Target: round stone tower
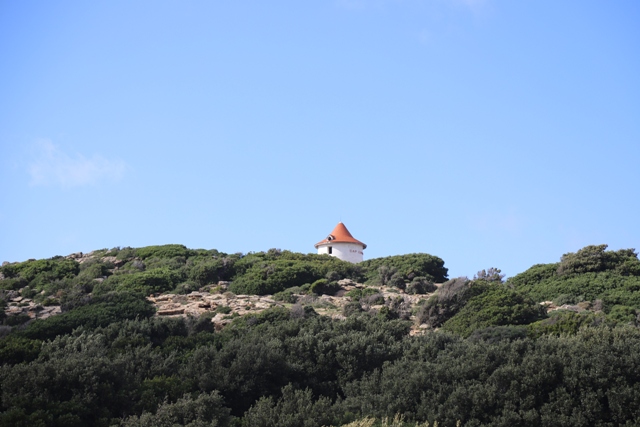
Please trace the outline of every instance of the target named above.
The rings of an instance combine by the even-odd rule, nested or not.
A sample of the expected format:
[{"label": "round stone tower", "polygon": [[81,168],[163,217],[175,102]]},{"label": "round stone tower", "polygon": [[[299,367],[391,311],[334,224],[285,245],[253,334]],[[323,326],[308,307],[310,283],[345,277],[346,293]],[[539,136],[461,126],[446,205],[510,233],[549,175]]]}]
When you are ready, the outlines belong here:
[{"label": "round stone tower", "polygon": [[327,254],[352,263],[358,263],[363,261],[363,250],[368,246],[353,237],[344,224],[341,221],[326,238],[314,245],[317,249],[319,254]]}]

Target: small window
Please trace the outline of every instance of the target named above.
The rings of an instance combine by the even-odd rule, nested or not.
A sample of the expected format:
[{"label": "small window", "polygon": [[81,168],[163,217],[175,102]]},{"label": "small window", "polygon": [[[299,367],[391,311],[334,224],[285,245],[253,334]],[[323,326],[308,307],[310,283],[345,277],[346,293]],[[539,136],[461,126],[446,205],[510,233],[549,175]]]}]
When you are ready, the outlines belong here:
[{"label": "small window", "polygon": [[332,254],[332,248],[330,245],[328,248],[328,254]]}]

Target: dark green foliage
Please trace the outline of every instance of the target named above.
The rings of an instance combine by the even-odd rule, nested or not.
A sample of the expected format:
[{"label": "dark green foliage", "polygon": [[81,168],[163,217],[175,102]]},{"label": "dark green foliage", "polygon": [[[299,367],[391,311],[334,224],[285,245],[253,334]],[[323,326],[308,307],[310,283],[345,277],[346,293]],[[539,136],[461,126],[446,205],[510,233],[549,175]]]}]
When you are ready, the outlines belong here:
[{"label": "dark green foliage", "polygon": [[640,311],[633,307],[628,306],[624,305],[614,305],[610,310],[607,317],[611,320],[616,322],[628,324],[637,325],[639,319],[638,318]]},{"label": "dark green foliage", "polygon": [[363,312],[363,309],[359,301],[353,301],[348,303],[343,307],[343,315],[348,317],[349,316]]},{"label": "dark green foliage", "polygon": [[575,253],[569,253],[562,256],[557,272],[559,276],[588,273],[595,273],[613,270],[622,275],[632,275],[636,276],[640,275],[640,263],[634,249],[628,249],[616,251],[606,251],[607,245],[587,246]]},{"label": "dark green foliage", "polygon": [[0,281],[0,290],[17,290],[27,286],[29,282],[25,278],[21,277],[15,277],[11,278],[7,278]]},{"label": "dark green foliage", "polygon": [[592,301],[599,299],[603,301],[607,312],[613,305],[626,305],[640,309],[640,263],[634,250],[630,249],[615,251],[605,251],[606,245],[588,246],[576,252],[563,255],[560,263],[533,266],[528,270],[508,280],[507,284],[515,289],[526,293],[538,302],[548,300],[562,302]]},{"label": "dark green foliage", "polygon": [[387,364],[382,370],[370,373],[345,387],[345,401],[341,406],[347,411],[381,417],[399,413],[404,414],[408,421],[419,420],[438,421],[441,425],[454,426],[458,420],[462,425],[523,426],[540,426],[635,425],[640,417],[640,374],[635,370],[640,368],[640,360],[635,352],[640,350],[640,332],[629,329],[604,329],[590,328],[570,337],[544,337],[535,341],[528,339],[501,340],[497,342],[457,340],[436,333],[413,340],[404,357]]},{"label": "dark green foliage", "polygon": [[0,365],[5,364],[13,364],[32,361],[37,357],[40,351],[41,341],[21,337],[14,334],[0,340]]},{"label": "dark green foliage", "polygon": [[439,327],[461,310],[470,299],[481,294],[488,289],[488,284],[481,282],[474,282],[465,277],[459,277],[448,281],[441,285],[436,294],[429,299],[426,304],[421,307],[416,315],[419,323],[425,323],[433,327]]},{"label": "dark green foliage", "polygon": [[115,255],[118,260],[128,260],[135,257],[137,252],[136,249],[130,247],[126,247],[121,249],[116,250],[112,250],[112,252],[110,255],[116,254]]},{"label": "dark green foliage", "polygon": [[3,324],[9,326],[15,326],[23,324],[29,321],[31,317],[27,314],[21,313],[22,314],[8,316],[4,319]]},{"label": "dark green foliage", "polygon": [[259,399],[245,414],[243,421],[243,427],[317,427],[328,426],[334,422],[335,416],[332,412],[332,401],[325,397],[314,398],[311,389],[296,390],[290,383],[282,389],[282,395],[275,403],[272,397]]},{"label": "dark green foliage", "polygon": [[33,322],[20,332],[22,336],[32,339],[52,339],[61,335],[68,334],[74,329],[81,326],[92,328],[104,326],[119,320],[149,317],[154,314],[155,309],[146,299],[129,293],[118,292],[108,294],[91,299],[89,303],[66,313]]},{"label": "dark green foliage", "polygon": [[224,314],[228,314],[232,311],[231,307],[227,306],[219,305],[214,312]]},{"label": "dark green foliage", "polygon": [[176,287],[172,292],[172,293],[177,294],[188,294],[192,292],[197,291],[201,288],[200,287],[196,282],[191,281],[187,281],[185,282],[179,283]]},{"label": "dark green foliage", "polygon": [[0,281],[0,289],[18,289],[27,285],[36,293],[47,289],[53,283],[67,283],[66,280],[74,278],[80,270],[79,264],[73,260],[60,257],[53,257],[55,258],[29,261],[21,263],[10,264],[0,268],[0,272],[4,275],[5,279]]},{"label": "dark green foliage", "polygon": [[151,294],[155,294],[173,290],[182,278],[180,274],[167,268],[158,268],[136,273],[112,275],[99,287],[100,289],[133,292],[137,292],[146,296]]},{"label": "dark green foliage", "polygon": [[[308,291],[316,281],[325,286],[346,277],[357,279],[359,275],[384,273],[388,284],[406,287],[407,293],[431,282],[427,275],[403,272],[401,265],[356,266],[325,256],[295,254],[278,250],[244,256],[170,246],[139,252],[134,248],[107,253],[120,256],[113,266],[98,259],[84,262],[74,274],[46,263],[13,264],[3,267],[4,281],[20,279],[34,287],[22,288],[22,294],[64,300],[66,313],[11,329],[4,325],[0,339],[0,425],[15,426],[254,426],[336,426],[369,416],[381,418],[402,414],[408,427],[420,422],[470,426],[599,426],[636,425],[640,419],[640,331],[637,327],[640,286],[636,281],[634,255],[628,251],[585,250],[578,257],[565,256],[562,274],[558,276],[558,264],[535,266],[502,286],[489,269],[472,281],[462,277],[446,282],[419,310],[417,317],[436,328],[444,324],[467,338],[441,330],[410,338],[406,295],[384,299],[375,289],[354,290],[349,294],[355,300],[345,307],[346,320],[335,320],[317,315],[311,306],[294,305],[291,310],[275,307],[261,313],[239,317],[220,331],[214,331],[210,313],[201,317],[171,318],[152,317],[153,309],[141,293],[204,285],[230,279],[249,285],[257,273],[268,273],[257,283],[281,289],[290,283],[301,285],[282,293],[290,296]],[[576,304],[595,312],[556,311],[548,318],[530,323],[541,310],[527,295],[537,294]],[[31,264],[35,272],[30,282],[20,275],[24,264]],[[312,279],[291,278],[299,271],[312,273]],[[107,293],[108,289],[135,289],[137,293]],[[47,260],[70,266],[63,258]]]},{"label": "dark green foliage", "polygon": [[288,289],[277,293],[273,295],[274,300],[276,301],[280,301],[293,304],[297,302],[297,297],[292,290]]},{"label": "dark green foliage", "polygon": [[502,283],[505,275],[501,273],[501,270],[493,267],[486,270],[484,269],[480,271],[474,276],[474,280],[479,280],[489,282],[497,282]]},{"label": "dark green foliage", "polygon": [[275,262],[267,264],[257,264],[253,266],[243,275],[234,279],[229,289],[236,294],[256,294],[261,295],[277,293],[289,287],[299,286],[305,283],[313,281],[323,276],[316,271],[312,264],[289,261],[283,262]]},{"label": "dark green foliage", "polygon": [[559,310],[551,313],[547,319],[541,320],[527,326],[529,336],[538,337],[545,335],[554,335],[559,336],[564,334],[569,335],[574,335],[583,327],[587,326],[594,327],[606,323],[605,316],[601,313],[585,312],[579,313],[563,310]]},{"label": "dark green foliage", "polygon": [[147,412],[143,413],[140,417],[136,416],[130,417],[122,423],[122,427],[172,427],[176,426],[195,427],[226,427],[230,425],[231,418],[229,409],[224,406],[224,398],[216,391],[199,394],[196,398],[186,395],[178,400],[174,403],[161,403],[157,408],[155,413]]},{"label": "dark green foliage", "polygon": [[339,291],[341,288],[338,284],[334,282],[330,282],[326,279],[320,279],[311,284],[310,292],[316,295],[321,295],[325,294],[328,295],[332,295]]},{"label": "dark green foliage", "polygon": [[433,292],[437,290],[437,288],[433,282],[431,282],[424,277],[414,277],[412,281],[408,284],[407,284],[405,289],[407,293],[412,294],[424,294]]},{"label": "dark green foliage", "polygon": [[379,289],[370,287],[366,287],[364,288],[355,288],[345,294],[345,296],[351,297],[355,301],[359,301],[359,300],[368,296],[374,295],[379,293]]},{"label": "dark green foliage", "polygon": [[135,254],[142,259],[153,258],[167,258],[182,257],[186,258],[194,253],[194,251],[190,250],[183,245],[175,244],[166,244],[168,245],[150,246],[139,248],[135,251]]},{"label": "dark green foliage", "polygon": [[496,343],[504,340],[511,341],[519,339],[523,339],[527,337],[528,333],[527,327],[521,325],[517,326],[509,325],[503,326],[491,326],[481,329],[474,330],[469,337],[470,342],[484,341],[491,343]]},{"label": "dark green foliage", "polygon": [[368,260],[359,264],[363,270],[367,281],[376,282],[380,282],[380,275],[379,268],[382,266],[395,270],[403,280],[409,281],[418,276],[423,277],[432,282],[441,283],[447,280],[448,269],[444,267],[444,261],[436,256],[422,253],[393,256]]},{"label": "dark green foliage", "polygon": [[476,330],[493,326],[524,325],[531,323],[546,317],[546,310],[541,306],[528,297],[524,296],[501,285],[492,285],[482,293],[468,300],[467,304],[443,325],[444,329],[466,337]]},{"label": "dark green foliage", "polygon": [[230,257],[225,257],[221,258],[208,258],[197,260],[194,265],[189,271],[189,278],[197,282],[202,286],[224,280],[230,280],[233,274],[234,270],[235,259]]},{"label": "dark green foliage", "polygon": [[102,278],[111,275],[111,270],[114,266],[110,263],[104,263],[96,259],[84,263],[80,265],[80,271],[78,277],[84,277],[90,279]]},{"label": "dark green foliage", "polygon": [[340,277],[349,277],[347,275],[358,271],[355,265],[330,257],[315,255],[303,255],[299,257],[295,254],[285,252],[281,255],[255,254],[250,255],[240,260],[235,265],[239,273],[234,279],[229,289],[236,294],[273,294],[295,286],[301,286],[307,283],[312,283],[325,277],[329,271],[337,272]]},{"label": "dark green foliage", "polygon": [[532,287],[539,283],[556,276],[559,263],[553,263],[551,264],[536,264],[524,272],[508,279],[507,283],[516,288],[523,288]]}]

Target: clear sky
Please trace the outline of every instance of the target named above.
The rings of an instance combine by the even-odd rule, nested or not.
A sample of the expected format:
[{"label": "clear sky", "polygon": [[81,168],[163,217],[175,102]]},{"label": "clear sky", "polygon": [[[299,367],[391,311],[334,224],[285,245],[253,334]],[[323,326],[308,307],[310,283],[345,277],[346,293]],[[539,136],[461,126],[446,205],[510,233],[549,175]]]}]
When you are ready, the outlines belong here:
[{"label": "clear sky", "polygon": [[640,248],[640,1],[514,0],[144,1],[0,1],[0,262],[42,258],[104,248],[173,243],[234,253],[278,248],[307,253],[341,221],[367,246],[364,259],[423,251],[443,258],[452,278],[495,266],[511,277],[535,264],[559,261],[560,256],[591,244],[608,244],[610,249]]}]

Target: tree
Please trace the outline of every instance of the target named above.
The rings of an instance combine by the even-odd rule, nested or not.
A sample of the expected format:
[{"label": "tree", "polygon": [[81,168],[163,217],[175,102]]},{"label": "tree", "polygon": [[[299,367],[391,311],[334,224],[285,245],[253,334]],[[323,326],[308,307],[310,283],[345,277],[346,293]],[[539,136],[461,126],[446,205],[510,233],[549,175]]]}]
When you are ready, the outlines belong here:
[{"label": "tree", "polygon": [[501,274],[501,270],[493,267],[492,267],[487,270],[483,270],[479,271],[475,276],[474,274],[474,280],[481,280],[489,282],[495,282],[502,283],[505,275]]}]

